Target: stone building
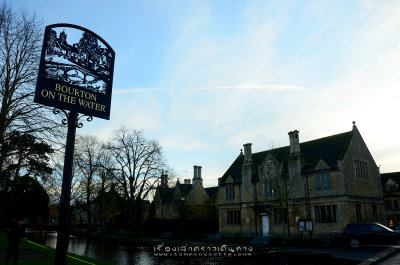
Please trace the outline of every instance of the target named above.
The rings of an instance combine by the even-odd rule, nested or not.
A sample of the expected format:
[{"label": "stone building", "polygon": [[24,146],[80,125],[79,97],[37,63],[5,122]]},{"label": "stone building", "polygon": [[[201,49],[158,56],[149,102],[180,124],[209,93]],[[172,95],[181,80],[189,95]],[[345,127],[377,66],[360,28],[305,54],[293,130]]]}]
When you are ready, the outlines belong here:
[{"label": "stone building", "polygon": [[109,191],[101,190],[98,195],[93,201],[91,205],[92,221],[92,227],[103,228],[121,226],[122,224],[122,219],[121,215],[126,212],[126,204],[124,200],[117,191],[115,184],[112,184]]},{"label": "stone building", "polygon": [[201,176],[201,166],[194,166],[194,171],[193,180],[185,179],[183,184],[177,181],[174,187],[168,187],[168,176],[164,174],[161,177],[161,185],[157,188],[155,196],[153,201],[155,209],[155,218],[164,219],[205,219],[218,218],[216,209],[217,205],[218,187],[203,188],[203,180]]},{"label": "stone building", "polygon": [[70,208],[71,215],[70,220],[72,225],[80,227],[85,227],[88,222],[88,213],[86,204],[78,201],[72,206]]},{"label": "stone building", "polygon": [[400,224],[400,172],[389,173],[381,174],[381,181],[383,193],[383,197],[386,217],[386,225],[391,226],[395,225]]},{"label": "stone building", "polygon": [[265,235],[275,233],[306,231],[311,231],[318,234],[329,234],[333,231],[340,231],[348,223],[366,221],[385,222],[379,170],[361,135],[354,123],[351,131],[300,143],[298,130],[289,132],[289,146],[272,149],[252,154],[250,143],[244,145],[244,154],[241,152],[219,181],[219,231],[223,234]]},{"label": "stone building", "polygon": [[59,211],[59,203],[55,204],[50,204],[49,207],[49,211],[48,218],[49,216],[48,222],[49,226],[54,226],[58,225]]}]

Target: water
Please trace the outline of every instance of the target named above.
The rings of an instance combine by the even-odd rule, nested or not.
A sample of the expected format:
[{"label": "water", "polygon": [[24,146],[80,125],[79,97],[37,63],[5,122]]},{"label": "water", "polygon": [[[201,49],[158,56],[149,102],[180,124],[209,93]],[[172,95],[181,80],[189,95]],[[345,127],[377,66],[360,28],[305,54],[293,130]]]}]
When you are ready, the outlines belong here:
[{"label": "water", "polygon": [[[172,256],[166,257],[155,256],[155,253],[160,253],[153,247],[147,247],[135,245],[129,245],[128,243],[116,242],[116,241],[78,236],[71,236],[69,241],[68,252],[97,259],[119,265],[165,265],[182,264],[185,260],[185,264],[204,265],[202,264],[214,265],[218,264],[241,265],[255,265],[266,264],[264,260],[256,259],[248,257],[232,258],[216,257],[218,258],[208,257],[192,257],[189,259],[184,260],[183,257],[176,257]],[[57,240],[57,232],[47,231],[39,232],[41,231],[28,230],[27,233],[29,239],[55,249]],[[175,246],[168,246],[164,245],[163,249],[170,248],[172,249]]]},{"label": "water", "polygon": [[[118,242],[108,240],[87,238],[85,237],[71,236],[69,241],[68,252],[76,254],[90,257],[120,265],[152,265],[161,264],[159,265],[175,264],[179,263],[179,259],[169,258],[161,259],[154,257],[152,248],[147,247],[126,245]],[[45,245],[52,248],[56,249],[57,232],[48,231],[44,232],[34,231],[31,230],[26,232],[31,240]]]}]

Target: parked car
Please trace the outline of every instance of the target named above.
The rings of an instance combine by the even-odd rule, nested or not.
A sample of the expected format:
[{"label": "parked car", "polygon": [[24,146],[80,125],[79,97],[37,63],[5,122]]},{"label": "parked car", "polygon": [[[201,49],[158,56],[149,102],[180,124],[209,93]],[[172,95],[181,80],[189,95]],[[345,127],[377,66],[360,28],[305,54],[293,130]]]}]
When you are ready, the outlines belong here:
[{"label": "parked car", "polygon": [[385,226],[378,223],[353,223],[345,226],[342,230],[342,239],[347,243],[353,248],[356,248],[360,245],[400,245],[400,231],[395,231]]},{"label": "parked car", "polygon": [[396,224],[398,225],[395,225],[392,229],[396,231],[400,231],[400,224]]}]

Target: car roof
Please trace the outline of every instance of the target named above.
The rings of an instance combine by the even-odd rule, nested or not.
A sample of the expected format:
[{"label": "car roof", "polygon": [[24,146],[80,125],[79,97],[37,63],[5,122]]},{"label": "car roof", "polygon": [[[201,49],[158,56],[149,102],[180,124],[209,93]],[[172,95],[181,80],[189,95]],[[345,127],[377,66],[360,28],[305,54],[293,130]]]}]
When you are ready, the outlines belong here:
[{"label": "car roof", "polygon": [[386,226],[379,223],[371,222],[361,222],[359,223],[351,223],[346,225],[345,228],[350,229],[348,228],[353,228],[362,226],[367,225],[376,225],[382,227],[386,229],[392,230],[392,229]]}]

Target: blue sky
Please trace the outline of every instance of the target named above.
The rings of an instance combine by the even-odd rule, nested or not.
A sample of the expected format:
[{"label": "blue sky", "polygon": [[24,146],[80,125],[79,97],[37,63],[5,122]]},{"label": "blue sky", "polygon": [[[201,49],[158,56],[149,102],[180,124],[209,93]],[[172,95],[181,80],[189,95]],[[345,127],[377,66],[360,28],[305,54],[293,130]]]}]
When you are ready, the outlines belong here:
[{"label": "blue sky", "polygon": [[400,1],[254,1],[226,0],[136,1],[74,0],[65,1],[35,0],[11,0],[12,7],[36,12],[45,25],[57,23],[71,23],[90,29],[109,43],[116,53],[110,121],[95,119],[78,131],[107,139],[115,129],[123,125],[144,130],[145,136],[162,144],[167,161],[181,179],[193,177],[193,165],[200,165],[205,186],[214,186],[239,153],[245,143],[252,143],[253,152],[288,145],[288,132],[296,129],[300,131],[300,141],[306,141],[351,130],[353,119],[382,173],[400,171],[399,107],[400,93]]}]

